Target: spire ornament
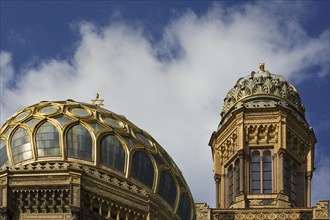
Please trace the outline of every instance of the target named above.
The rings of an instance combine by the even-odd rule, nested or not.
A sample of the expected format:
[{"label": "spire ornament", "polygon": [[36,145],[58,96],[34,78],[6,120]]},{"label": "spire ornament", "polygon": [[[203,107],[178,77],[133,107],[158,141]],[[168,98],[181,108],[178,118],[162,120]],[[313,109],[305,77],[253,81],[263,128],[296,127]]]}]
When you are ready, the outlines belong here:
[{"label": "spire ornament", "polygon": [[103,105],[104,99],[99,99],[99,95],[100,97],[99,93],[96,93],[96,98],[91,100],[92,101],[92,105],[99,106],[103,106],[104,104]]},{"label": "spire ornament", "polygon": [[261,72],[265,72],[265,63],[260,63],[259,66],[259,72],[258,70],[259,74]]}]

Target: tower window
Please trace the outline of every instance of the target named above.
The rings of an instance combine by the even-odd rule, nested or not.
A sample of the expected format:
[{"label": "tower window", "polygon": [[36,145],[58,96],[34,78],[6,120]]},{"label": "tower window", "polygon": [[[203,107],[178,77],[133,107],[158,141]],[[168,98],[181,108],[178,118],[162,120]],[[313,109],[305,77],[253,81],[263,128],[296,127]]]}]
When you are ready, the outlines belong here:
[{"label": "tower window", "polygon": [[272,193],[272,159],[269,151],[265,151],[267,152],[264,152],[262,163],[263,163],[262,167],[263,171],[263,193]]},{"label": "tower window", "polygon": [[291,168],[291,199],[295,204],[297,200],[297,168],[296,164],[293,163],[292,167]]},{"label": "tower window", "polygon": [[235,170],[234,174],[235,172],[235,194],[238,195],[240,191],[240,172],[239,159],[237,159],[235,163],[234,172]]},{"label": "tower window", "polygon": [[259,151],[254,151],[252,154],[251,175],[252,194],[271,193],[272,193],[272,161],[271,152],[267,150],[268,151],[263,151],[263,155],[261,157]]},{"label": "tower window", "polygon": [[229,204],[232,204],[234,201],[236,196],[239,194],[240,190],[240,162],[238,158],[237,160],[230,165],[229,166],[227,170],[227,181],[228,185],[227,186],[228,194]]},{"label": "tower window", "polygon": [[290,191],[290,162],[286,157],[284,160],[284,170],[283,168],[284,176],[283,174],[284,180],[284,193],[288,195],[289,195]]},{"label": "tower window", "polygon": [[230,204],[233,203],[234,199],[234,188],[233,184],[234,186],[233,178],[234,174],[233,176],[233,169],[232,164],[228,169],[228,179],[229,185],[228,183],[229,191],[229,202]]},{"label": "tower window", "polygon": [[297,195],[298,189],[299,180],[298,175],[298,167],[297,163],[292,160],[288,157],[284,157],[284,165],[283,169],[284,175],[284,193],[289,196],[291,201],[295,204],[296,204],[298,200],[297,199],[298,193]]},{"label": "tower window", "polygon": [[261,178],[260,176],[261,172],[260,160],[260,156],[258,151],[254,152],[253,151],[252,160],[252,194],[260,194],[261,192],[261,186],[260,182]]}]

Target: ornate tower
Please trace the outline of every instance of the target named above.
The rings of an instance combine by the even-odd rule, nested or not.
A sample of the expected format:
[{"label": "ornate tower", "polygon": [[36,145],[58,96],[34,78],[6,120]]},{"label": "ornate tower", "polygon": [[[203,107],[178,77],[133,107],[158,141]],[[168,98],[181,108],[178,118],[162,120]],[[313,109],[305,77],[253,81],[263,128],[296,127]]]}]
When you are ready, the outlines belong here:
[{"label": "ornate tower", "polygon": [[249,76],[239,79],[226,96],[221,114],[221,120],[217,130],[212,134],[209,144],[211,146],[214,163],[214,175],[216,186],[216,209],[247,208],[311,207],[311,180],[314,168],[314,149],[316,141],[314,132],[305,119],[304,108],[298,93],[294,86],[287,82],[283,76],[273,74],[264,69],[264,64],[260,64],[258,72],[252,72]]}]

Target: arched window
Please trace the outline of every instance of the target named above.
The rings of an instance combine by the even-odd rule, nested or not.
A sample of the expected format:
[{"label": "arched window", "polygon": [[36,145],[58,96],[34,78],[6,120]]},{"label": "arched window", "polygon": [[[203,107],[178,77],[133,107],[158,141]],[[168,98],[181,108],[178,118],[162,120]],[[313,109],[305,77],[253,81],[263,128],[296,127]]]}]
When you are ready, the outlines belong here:
[{"label": "arched window", "polygon": [[154,176],[154,167],[150,158],[146,152],[142,151],[138,151],[133,154],[132,162],[131,175],[131,176],[136,179],[138,180],[150,188],[152,188],[153,184]]},{"label": "arched window", "polygon": [[124,172],[125,160],[125,152],[121,143],[118,138],[114,135],[113,134],[109,134],[102,137],[100,145],[100,163],[110,167],[118,170]]},{"label": "arched window", "polygon": [[11,150],[14,162],[15,163],[32,158],[31,145],[30,139],[27,132],[24,128],[19,128],[14,134],[12,137],[11,142]]},{"label": "arched window", "polygon": [[190,220],[191,214],[191,206],[188,198],[186,194],[187,193],[182,193],[178,209],[178,214],[181,218],[183,220]]},{"label": "arched window", "polygon": [[272,160],[270,151],[265,151],[263,154],[262,164],[263,176],[263,193],[272,193]]},{"label": "arched window", "polygon": [[92,139],[90,134],[86,128],[79,124],[80,125],[76,125],[69,129],[67,133],[66,139],[67,147],[67,153],[69,157],[72,157],[87,160],[92,161]]},{"label": "arched window", "polygon": [[233,167],[231,164],[228,169],[228,190],[229,200],[229,204],[232,204],[234,201],[234,178]]},{"label": "arched window", "polygon": [[38,156],[60,156],[59,135],[58,131],[54,125],[49,122],[45,122],[45,123],[41,125],[38,129],[36,133],[36,140],[37,150]]},{"label": "arched window", "polygon": [[252,160],[251,171],[252,189],[252,194],[260,194],[261,192],[261,187],[260,180],[261,180],[260,176],[261,172],[260,160],[260,156],[259,151],[254,151],[252,154]]},{"label": "arched window", "polygon": [[8,158],[7,153],[6,144],[4,140],[0,139],[0,167],[5,164],[6,165],[8,165]]},{"label": "arched window", "polygon": [[265,150],[261,158],[260,153],[259,151],[253,151],[252,154],[251,175],[252,194],[268,193],[272,193],[272,160],[271,153],[269,150]]},{"label": "arched window", "polygon": [[162,171],[160,178],[158,191],[159,195],[163,198],[164,198],[173,208],[175,203],[177,192],[177,190],[175,182],[171,174],[167,171]]}]

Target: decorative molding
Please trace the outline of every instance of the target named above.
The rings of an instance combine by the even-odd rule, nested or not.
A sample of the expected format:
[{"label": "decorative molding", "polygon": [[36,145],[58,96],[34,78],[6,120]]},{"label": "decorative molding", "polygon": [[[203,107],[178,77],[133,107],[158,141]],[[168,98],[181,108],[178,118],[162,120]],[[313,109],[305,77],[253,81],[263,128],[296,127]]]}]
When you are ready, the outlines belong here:
[{"label": "decorative molding", "polygon": [[210,220],[210,215],[211,211],[209,207],[206,203],[198,203],[194,206],[196,206],[196,216],[197,220]]},{"label": "decorative molding", "polygon": [[328,212],[329,205],[329,201],[321,201],[317,203],[315,207],[313,207],[313,219],[329,219]]},{"label": "decorative molding", "polygon": [[247,125],[245,126],[246,134],[246,142],[250,144],[268,143],[272,143],[274,144],[278,142],[278,128],[277,124],[256,124],[252,125]]},{"label": "decorative molding", "polygon": [[286,211],[274,210],[273,208],[272,210],[264,211],[257,210],[249,212],[245,210],[239,211],[241,210],[235,210],[235,212],[227,212],[223,211],[214,213],[212,213],[211,218],[213,220],[311,220],[313,219],[312,214],[311,212],[301,211],[301,212],[298,210],[293,212],[291,211],[284,212]]},{"label": "decorative molding", "polygon": [[41,163],[36,163],[19,166],[8,167],[4,167],[0,168],[0,170],[5,170],[9,172],[36,172],[40,173],[42,171],[60,171],[60,170],[64,171],[68,171],[72,169],[78,170],[85,174],[101,180],[106,182],[137,194],[140,194],[144,196],[149,196],[150,192],[145,189],[132,184],[127,183],[127,181],[118,179],[119,178],[114,177],[109,174],[102,172],[97,169],[76,163],[59,162],[49,163],[45,163],[39,162]]}]

